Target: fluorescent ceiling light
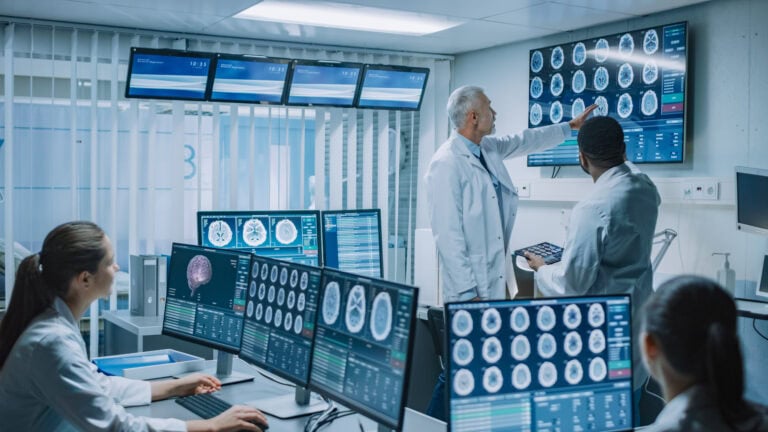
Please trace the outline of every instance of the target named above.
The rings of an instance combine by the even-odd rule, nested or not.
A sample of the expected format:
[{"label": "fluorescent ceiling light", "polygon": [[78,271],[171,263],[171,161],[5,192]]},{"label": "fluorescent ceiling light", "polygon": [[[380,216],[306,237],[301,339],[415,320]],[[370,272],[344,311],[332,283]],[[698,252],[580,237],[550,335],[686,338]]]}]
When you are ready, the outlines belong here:
[{"label": "fluorescent ceiling light", "polygon": [[411,35],[423,35],[441,31],[463,23],[461,20],[433,15],[340,3],[317,1],[306,1],[265,0],[233,16],[236,18],[285,23],[337,28],[353,30]]}]

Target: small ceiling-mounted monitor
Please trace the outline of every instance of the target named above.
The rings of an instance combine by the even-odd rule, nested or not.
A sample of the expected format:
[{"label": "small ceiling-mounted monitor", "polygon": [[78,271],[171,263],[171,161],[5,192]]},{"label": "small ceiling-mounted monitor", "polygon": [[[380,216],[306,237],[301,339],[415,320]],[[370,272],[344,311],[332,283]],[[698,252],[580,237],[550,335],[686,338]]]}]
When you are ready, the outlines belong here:
[{"label": "small ceiling-mounted monitor", "polygon": [[178,50],[162,49],[155,49],[132,47],[127,76],[125,98],[166,99],[201,101],[205,101],[209,80],[209,74],[213,60],[212,53],[191,52]]},{"label": "small ceiling-mounted monitor", "polygon": [[375,65],[365,65],[361,86],[356,105],[359,108],[387,109],[419,111],[430,69],[399,66]]},{"label": "small ceiling-mounted monitor", "polygon": [[295,60],[287,97],[286,105],[312,106],[353,107],[363,65],[358,63],[347,63],[332,61]]},{"label": "small ceiling-mounted monitor", "polygon": [[266,104],[282,104],[286,87],[286,82],[290,69],[291,60],[285,59],[246,55],[238,55],[216,54],[214,70],[209,100],[219,102],[251,103]]}]

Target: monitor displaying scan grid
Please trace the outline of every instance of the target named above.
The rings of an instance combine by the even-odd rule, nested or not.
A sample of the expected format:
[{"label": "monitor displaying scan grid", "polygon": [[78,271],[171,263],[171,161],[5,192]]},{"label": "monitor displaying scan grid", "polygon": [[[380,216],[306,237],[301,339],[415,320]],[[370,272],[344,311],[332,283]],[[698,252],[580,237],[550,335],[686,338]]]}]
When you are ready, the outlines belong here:
[{"label": "monitor displaying scan grid", "polygon": [[623,431],[632,429],[633,410],[632,391],[632,345],[630,297],[626,295],[611,296],[451,303],[446,306],[446,332],[448,355],[446,384],[449,397],[449,431],[487,431],[576,430]]}]

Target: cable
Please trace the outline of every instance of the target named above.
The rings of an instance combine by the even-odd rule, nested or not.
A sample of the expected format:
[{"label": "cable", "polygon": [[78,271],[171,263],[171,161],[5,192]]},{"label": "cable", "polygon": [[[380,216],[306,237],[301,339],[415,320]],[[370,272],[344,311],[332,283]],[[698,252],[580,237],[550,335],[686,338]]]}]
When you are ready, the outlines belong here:
[{"label": "cable", "polygon": [[768,340],[768,337],[760,332],[757,327],[756,324],[756,318],[753,318],[753,328],[758,335],[764,339]]},{"label": "cable", "polygon": [[552,171],[551,178],[556,178],[559,173],[561,168],[563,167],[559,166],[553,166]]},{"label": "cable", "polygon": [[304,428],[304,432],[313,432],[317,430],[328,421],[330,417],[332,422],[336,417],[331,417],[337,410],[334,402],[324,397],[323,396],[323,400],[328,404],[328,408],[324,411],[320,413],[315,414],[309,417],[306,423]]},{"label": "cable", "polygon": [[266,374],[261,370],[245,362],[248,366],[251,369],[266,379],[267,379],[277,384],[289,387],[295,387],[294,384],[287,382],[279,380],[271,376]]}]

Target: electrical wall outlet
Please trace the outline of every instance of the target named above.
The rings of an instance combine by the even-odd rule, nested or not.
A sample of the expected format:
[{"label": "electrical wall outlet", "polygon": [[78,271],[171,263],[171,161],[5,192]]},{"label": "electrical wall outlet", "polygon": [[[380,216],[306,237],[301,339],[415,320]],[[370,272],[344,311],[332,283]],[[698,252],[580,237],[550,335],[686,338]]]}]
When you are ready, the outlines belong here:
[{"label": "electrical wall outlet", "polygon": [[699,180],[685,181],[682,184],[682,194],[684,200],[706,200],[715,201],[719,199],[719,182],[715,179],[703,179]]}]

